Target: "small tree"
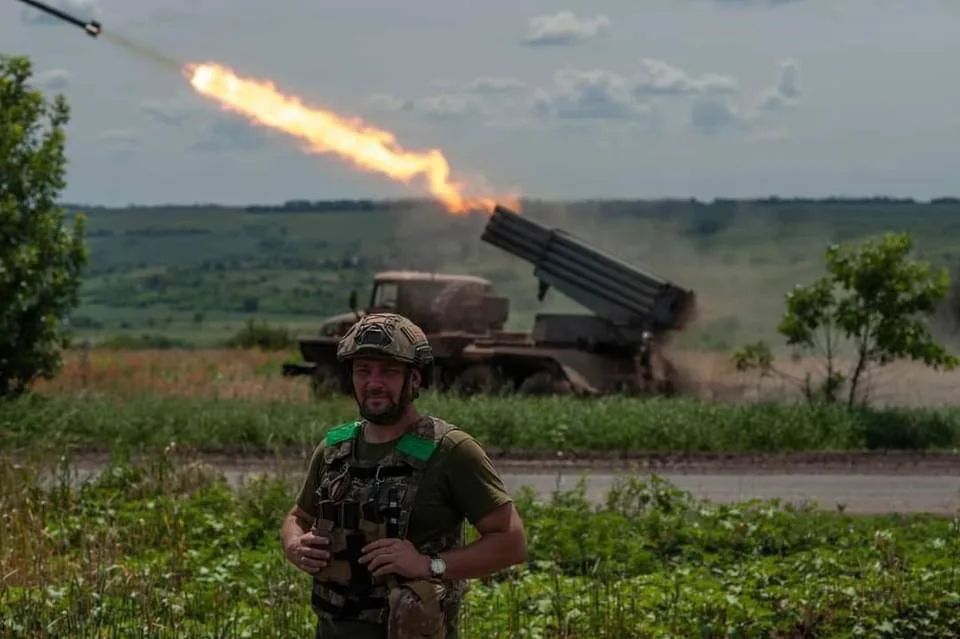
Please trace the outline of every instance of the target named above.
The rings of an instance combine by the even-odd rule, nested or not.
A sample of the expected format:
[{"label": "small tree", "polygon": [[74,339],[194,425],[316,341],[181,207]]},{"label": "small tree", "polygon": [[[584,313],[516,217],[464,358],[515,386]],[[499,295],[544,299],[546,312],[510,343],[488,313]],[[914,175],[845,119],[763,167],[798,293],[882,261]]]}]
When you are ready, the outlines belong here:
[{"label": "small tree", "polygon": [[87,260],[83,239],[83,219],[78,216],[71,231],[65,227],[64,213],[56,204],[56,198],[65,184],[64,126],[68,120],[68,107],[62,95],[48,102],[42,93],[30,87],[31,65],[26,58],[0,56],[0,398],[22,393],[35,378],[51,376],[60,366],[60,348],[67,344],[67,335],[61,321],[77,303],[81,269]]},{"label": "small tree", "polygon": [[[808,375],[805,384],[808,398],[818,397],[829,402],[838,401],[845,384],[847,388],[846,404],[851,407],[856,403],[862,380],[871,366],[883,366],[894,360],[906,358],[922,361],[930,367],[952,369],[959,361],[931,336],[927,323],[948,290],[949,278],[946,269],[934,272],[928,264],[910,259],[912,241],[908,234],[888,233],[878,240],[869,240],[858,246],[831,246],[826,253],[827,274],[811,284],[797,287],[786,296],[787,309],[777,329],[800,352],[819,352],[826,360],[826,373],[819,384],[819,392],[814,392]],[[766,372],[772,369],[772,357],[766,344],[759,343],[747,346],[734,356],[738,369],[759,368]],[[849,370],[843,371],[839,356],[852,350],[852,364]]]}]

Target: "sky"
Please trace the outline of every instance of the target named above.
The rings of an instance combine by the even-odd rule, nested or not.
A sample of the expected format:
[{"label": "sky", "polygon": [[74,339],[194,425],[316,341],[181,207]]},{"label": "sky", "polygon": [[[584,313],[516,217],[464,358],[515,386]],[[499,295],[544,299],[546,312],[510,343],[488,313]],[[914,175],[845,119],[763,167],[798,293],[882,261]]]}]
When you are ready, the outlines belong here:
[{"label": "sky", "polygon": [[[960,3],[955,0],[603,0],[552,2],[541,0],[137,0],[52,0],[52,4],[101,21],[104,28],[186,62],[218,62],[242,75],[271,80],[282,92],[392,132],[406,150],[440,149],[451,163],[455,178],[488,185],[492,192],[547,199],[885,196],[925,198],[960,194],[960,82],[955,81],[960,51]],[[424,195],[424,189],[358,170],[335,156],[311,154],[297,140],[252,124],[195,93],[182,75],[71,26],[52,21],[14,0],[0,0],[0,54],[30,56],[38,89],[67,96],[70,106],[66,201],[110,206],[169,203],[266,203],[297,199],[408,197]]]}]

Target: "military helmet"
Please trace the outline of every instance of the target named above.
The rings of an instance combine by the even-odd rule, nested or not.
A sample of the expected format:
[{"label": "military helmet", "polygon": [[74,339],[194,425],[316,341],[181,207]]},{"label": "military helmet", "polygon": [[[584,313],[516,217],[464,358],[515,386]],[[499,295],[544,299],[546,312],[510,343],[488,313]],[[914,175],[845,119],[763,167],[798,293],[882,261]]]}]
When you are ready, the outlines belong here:
[{"label": "military helmet", "polygon": [[340,341],[337,350],[337,360],[344,363],[357,357],[366,356],[388,358],[410,364],[421,369],[429,367],[433,364],[434,357],[432,349],[422,329],[405,317],[390,313],[368,314],[354,324]]}]

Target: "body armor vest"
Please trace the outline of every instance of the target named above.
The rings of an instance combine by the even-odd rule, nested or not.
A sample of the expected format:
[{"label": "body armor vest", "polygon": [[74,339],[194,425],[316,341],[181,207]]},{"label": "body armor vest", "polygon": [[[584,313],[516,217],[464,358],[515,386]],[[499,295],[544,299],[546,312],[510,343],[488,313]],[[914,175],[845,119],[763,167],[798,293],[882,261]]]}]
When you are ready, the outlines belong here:
[{"label": "body armor vest", "polygon": [[[367,567],[358,563],[364,545],[381,538],[406,538],[413,504],[426,467],[443,437],[458,429],[437,418],[425,417],[400,438],[392,451],[375,463],[359,461],[356,454],[361,422],[348,423],[327,432],[316,497],[318,515],[313,533],[330,538],[331,561],[313,580],[312,605],[318,616],[332,620],[356,620],[384,623],[388,620],[391,590],[405,582],[392,574],[385,579],[372,579]],[[421,553],[431,555],[462,545],[463,527],[462,521],[456,529],[417,547]],[[457,608],[464,589],[463,583],[444,582],[444,609]],[[415,588],[424,582],[407,582]]]}]

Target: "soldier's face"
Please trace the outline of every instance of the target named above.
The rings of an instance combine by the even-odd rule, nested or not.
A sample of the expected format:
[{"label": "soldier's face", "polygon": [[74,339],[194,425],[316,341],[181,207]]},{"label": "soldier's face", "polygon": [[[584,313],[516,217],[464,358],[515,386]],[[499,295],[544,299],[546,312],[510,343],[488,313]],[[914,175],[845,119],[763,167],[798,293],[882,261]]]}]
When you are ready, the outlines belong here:
[{"label": "soldier's face", "polygon": [[420,376],[418,370],[411,370],[409,385],[405,389],[406,365],[396,361],[371,358],[356,358],[352,368],[352,377],[355,396],[362,417],[372,423],[390,425],[398,420],[412,400],[413,393],[419,385]]}]

